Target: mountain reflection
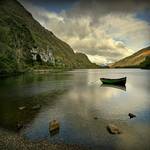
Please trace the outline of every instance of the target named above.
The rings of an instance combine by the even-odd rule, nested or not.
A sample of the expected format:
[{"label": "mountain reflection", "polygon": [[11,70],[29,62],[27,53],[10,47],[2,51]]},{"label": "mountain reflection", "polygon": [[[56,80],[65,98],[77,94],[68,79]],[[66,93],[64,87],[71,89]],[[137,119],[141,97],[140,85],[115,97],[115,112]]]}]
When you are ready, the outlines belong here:
[{"label": "mountain reflection", "polygon": [[[51,74],[53,75],[45,74],[43,75],[39,74],[33,75],[29,74],[25,75],[16,77],[8,78],[4,80],[0,80],[0,92],[1,90],[0,99],[0,126],[7,129],[15,131],[18,131],[18,124],[24,127],[28,124],[32,122],[41,111],[41,109],[43,109],[48,105],[50,105],[54,106],[55,100],[57,100],[57,97],[63,94],[67,91],[68,87],[64,85],[64,84],[66,77],[68,80],[69,76],[70,75],[58,74]],[[42,107],[36,110],[32,110],[32,107],[38,105],[39,103]],[[19,110],[19,107],[25,107],[25,109],[23,110]]]},{"label": "mountain reflection", "polygon": [[[11,86],[11,80],[8,82],[0,81],[4,83],[0,85],[0,90],[2,94],[0,96],[1,101],[0,102],[0,126],[5,127],[11,126],[19,121],[24,121],[26,128],[19,133],[26,138],[32,140],[48,140],[53,143],[57,143],[62,142],[74,144],[76,143],[88,145],[92,146],[94,150],[99,150],[101,147],[105,149],[122,149],[126,146],[129,150],[137,144],[141,150],[143,146],[140,138],[144,139],[144,146],[149,146],[148,136],[149,138],[149,126],[150,120],[149,116],[150,112],[149,108],[150,104],[149,99],[149,82],[147,82],[150,74],[142,70],[131,72],[133,71],[127,69],[123,70],[118,69],[116,70],[102,69],[100,70],[77,70],[64,73],[45,75],[35,75],[28,78],[27,76],[20,79],[16,86]],[[99,78],[104,76],[111,77],[128,76],[127,87],[101,85]],[[123,130],[123,134],[114,137],[107,132],[106,127],[109,123],[113,123],[119,126]],[[60,124],[60,129],[58,133],[53,136],[49,133],[49,122],[55,119],[58,120]],[[30,107],[37,104],[43,105],[38,111],[24,110],[25,114],[19,111],[17,107],[26,105]],[[136,118],[131,120],[128,116],[129,112],[136,114]],[[14,81],[13,79],[13,84],[18,80]]]}]

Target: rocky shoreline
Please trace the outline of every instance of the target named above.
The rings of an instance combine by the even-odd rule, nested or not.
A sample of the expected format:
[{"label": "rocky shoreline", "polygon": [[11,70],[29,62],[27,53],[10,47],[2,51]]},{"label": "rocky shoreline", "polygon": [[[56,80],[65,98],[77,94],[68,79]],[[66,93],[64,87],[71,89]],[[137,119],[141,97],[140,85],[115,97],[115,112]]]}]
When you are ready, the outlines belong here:
[{"label": "rocky shoreline", "polygon": [[10,133],[12,132],[0,130],[0,150],[87,150],[88,148],[83,147],[79,145],[69,144],[51,144],[44,140],[39,142],[32,142],[25,139],[19,135],[15,133]]}]

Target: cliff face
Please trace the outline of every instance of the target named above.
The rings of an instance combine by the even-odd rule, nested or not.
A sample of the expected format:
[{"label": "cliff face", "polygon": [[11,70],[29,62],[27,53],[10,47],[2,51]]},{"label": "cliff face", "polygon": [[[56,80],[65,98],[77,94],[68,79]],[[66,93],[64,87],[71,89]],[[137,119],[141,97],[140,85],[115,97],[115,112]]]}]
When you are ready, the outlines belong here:
[{"label": "cliff face", "polygon": [[142,68],[140,67],[144,68],[148,68],[148,67],[150,64],[150,58],[149,60],[150,56],[150,47],[147,47],[145,48],[141,50],[140,50],[132,55],[123,59],[119,61],[114,63],[115,64],[110,65],[111,68],[131,68],[129,67]]},{"label": "cliff face", "polygon": [[39,68],[37,67],[46,68],[80,68],[79,62],[82,61],[82,65],[81,68],[92,68],[96,66],[89,61],[87,57],[83,61],[81,57],[78,57],[78,54],[75,54],[71,47],[67,44],[59,39],[51,32],[47,30],[38,23],[32,16],[18,1],[14,0],[1,0],[0,3],[0,73],[9,73],[13,72],[24,71],[28,68]]}]

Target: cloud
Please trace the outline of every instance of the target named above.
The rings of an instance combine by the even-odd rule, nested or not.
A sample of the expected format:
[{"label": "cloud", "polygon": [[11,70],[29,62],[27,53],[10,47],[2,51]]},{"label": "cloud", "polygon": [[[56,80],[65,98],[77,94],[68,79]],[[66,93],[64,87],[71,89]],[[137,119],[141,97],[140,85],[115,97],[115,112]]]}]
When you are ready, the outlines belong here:
[{"label": "cloud", "polygon": [[123,1],[113,0],[108,2],[108,0],[102,1],[92,0],[94,1],[86,1],[82,0],[75,4],[74,7],[69,10],[63,10],[60,12],[52,12],[40,7],[34,6],[29,3],[25,2],[23,4],[42,25],[56,34],[60,38],[68,43],[75,51],[80,52],[84,52],[89,58],[93,62],[98,64],[103,63],[110,63],[120,59],[129,55],[140,48],[144,47],[144,44],[150,40],[150,33],[149,35],[150,28],[150,24],[147,22],[136,17],[136,12],[141,11],[149,6],[146,1],[140,2],[142,1],[137,0],[136,6],[134,1]]}]

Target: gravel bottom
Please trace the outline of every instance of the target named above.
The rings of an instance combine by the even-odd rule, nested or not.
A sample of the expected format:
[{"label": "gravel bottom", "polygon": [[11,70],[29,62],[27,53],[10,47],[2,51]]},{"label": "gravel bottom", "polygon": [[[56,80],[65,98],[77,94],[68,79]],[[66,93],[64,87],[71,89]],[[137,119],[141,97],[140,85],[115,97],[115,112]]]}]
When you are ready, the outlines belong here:
[{"label": "gravel bottom", "polygon": [[25,139],[17,134],[8,132],[6,131],[1,131],[0,129],[0,150],[86,150],[88,149],[81,146],[77,145],[59,144],[51,144],[46,141],[36,142],[32,142]]}]

